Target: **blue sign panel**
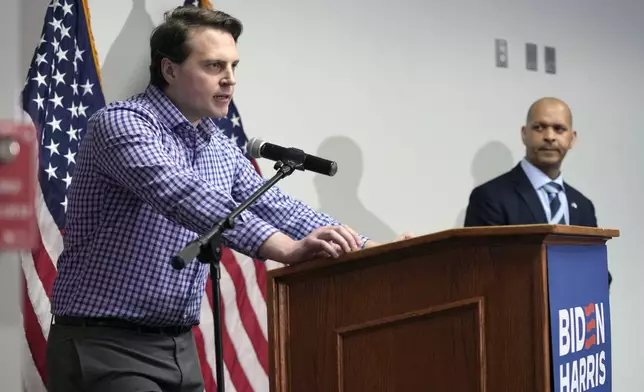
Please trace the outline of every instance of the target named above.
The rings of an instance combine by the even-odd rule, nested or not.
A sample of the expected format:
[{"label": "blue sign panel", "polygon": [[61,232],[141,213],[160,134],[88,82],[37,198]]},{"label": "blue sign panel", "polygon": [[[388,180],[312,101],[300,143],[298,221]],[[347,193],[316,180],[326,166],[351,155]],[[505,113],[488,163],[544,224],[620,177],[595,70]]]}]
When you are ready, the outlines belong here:
[{"label": "blue sign panel", "polygon": [[605,245],[593,246],[549,245],[547,249],[548,267],[548,279],[552,358],[553,364],[554,392],[603,392],[612,390],[610,313],[608,279],[607,250]]}]

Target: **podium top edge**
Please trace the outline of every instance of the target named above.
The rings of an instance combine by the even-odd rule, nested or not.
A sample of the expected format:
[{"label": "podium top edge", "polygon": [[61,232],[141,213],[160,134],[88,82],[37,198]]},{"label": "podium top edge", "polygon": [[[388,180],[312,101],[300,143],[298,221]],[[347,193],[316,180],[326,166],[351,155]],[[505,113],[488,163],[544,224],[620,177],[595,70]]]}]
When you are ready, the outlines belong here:
[{"label": "podium top edge", "polygon": [[553,234],[590,237],[605,238],[612,238],[619,237],[620,233],[618,229],[614,229],[584,226],[564,225],[536,224],[531,225],[516,225],[494,226],[472,227],[458,228],[441,231],[433,234],[451,234],[450,237],[457,237],[495,235],[505,236],[526,235],[544,235]]},{"label": "podium top edge", "polygon": [[[436,232],[417,237],[423,239],[419,242],[434,242],[452,239],[475,237],[503,237],[532,236],[536,235],[540,236],[557,235],[571,237],[578,237],[602,239],[607,240],[613,238],[619,237],[620,233],[618,229],[613,229],[583,226],[565,225],[537,224],[530,224],[526,225],[479,226],[459,228],[454,228]],[[412,241],[415,239],[411,239],[407,241]]]},{"label": "podium top edge", "polygon": [[298,272],[346,262],[371,256],[377,253],[397,250],[412,246],[465,238],[488,237],[563,236],[563,237],[607,240],[621,236],[619,230],[615,229],[582,226],[539,224],[527,225],[486,226],[476,227],[454,228],[418,236],[407,240],[387,243],[382,244],[379,246],[348,254],[338,259],[332,260],[326,259],[314,260],[268,271],[269,280],[273,278]]}]

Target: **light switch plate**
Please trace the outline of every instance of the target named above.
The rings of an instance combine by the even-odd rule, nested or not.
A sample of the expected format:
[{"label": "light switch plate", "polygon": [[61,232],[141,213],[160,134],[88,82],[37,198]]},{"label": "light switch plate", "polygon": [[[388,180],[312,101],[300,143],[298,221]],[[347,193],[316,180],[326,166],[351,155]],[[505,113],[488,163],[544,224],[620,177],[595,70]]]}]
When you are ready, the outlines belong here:
[{"label": "light switch plate", "polygon": [[496,66],[500,68],[508,68],[509,63],[508,58],[508,47],[506,39],[495,39],[495,54]]}]

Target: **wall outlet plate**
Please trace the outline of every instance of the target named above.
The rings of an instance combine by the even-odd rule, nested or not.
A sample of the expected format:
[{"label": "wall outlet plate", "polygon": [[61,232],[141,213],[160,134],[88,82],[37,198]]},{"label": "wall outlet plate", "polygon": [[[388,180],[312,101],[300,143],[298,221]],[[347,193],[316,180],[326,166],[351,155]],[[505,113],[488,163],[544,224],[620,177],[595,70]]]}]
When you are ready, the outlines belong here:
[{"label": "wall outlet plate", "polygon": [[503,68],[508,68],[509,64],[508,57],[508,47],[507,40],[503,39],[495,39],[495,57],[496,67]]}]

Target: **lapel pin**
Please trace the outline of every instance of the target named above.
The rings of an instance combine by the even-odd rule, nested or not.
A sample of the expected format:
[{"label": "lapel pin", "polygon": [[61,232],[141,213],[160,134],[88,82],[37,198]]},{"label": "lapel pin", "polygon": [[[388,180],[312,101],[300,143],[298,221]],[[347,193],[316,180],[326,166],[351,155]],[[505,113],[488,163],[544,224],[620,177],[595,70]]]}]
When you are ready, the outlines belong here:
[{"label": "lapel pin", "polygon": [[573,203],[572,201],[571,206],[576,209],[577,207],[577,205],[574,201]]}]

